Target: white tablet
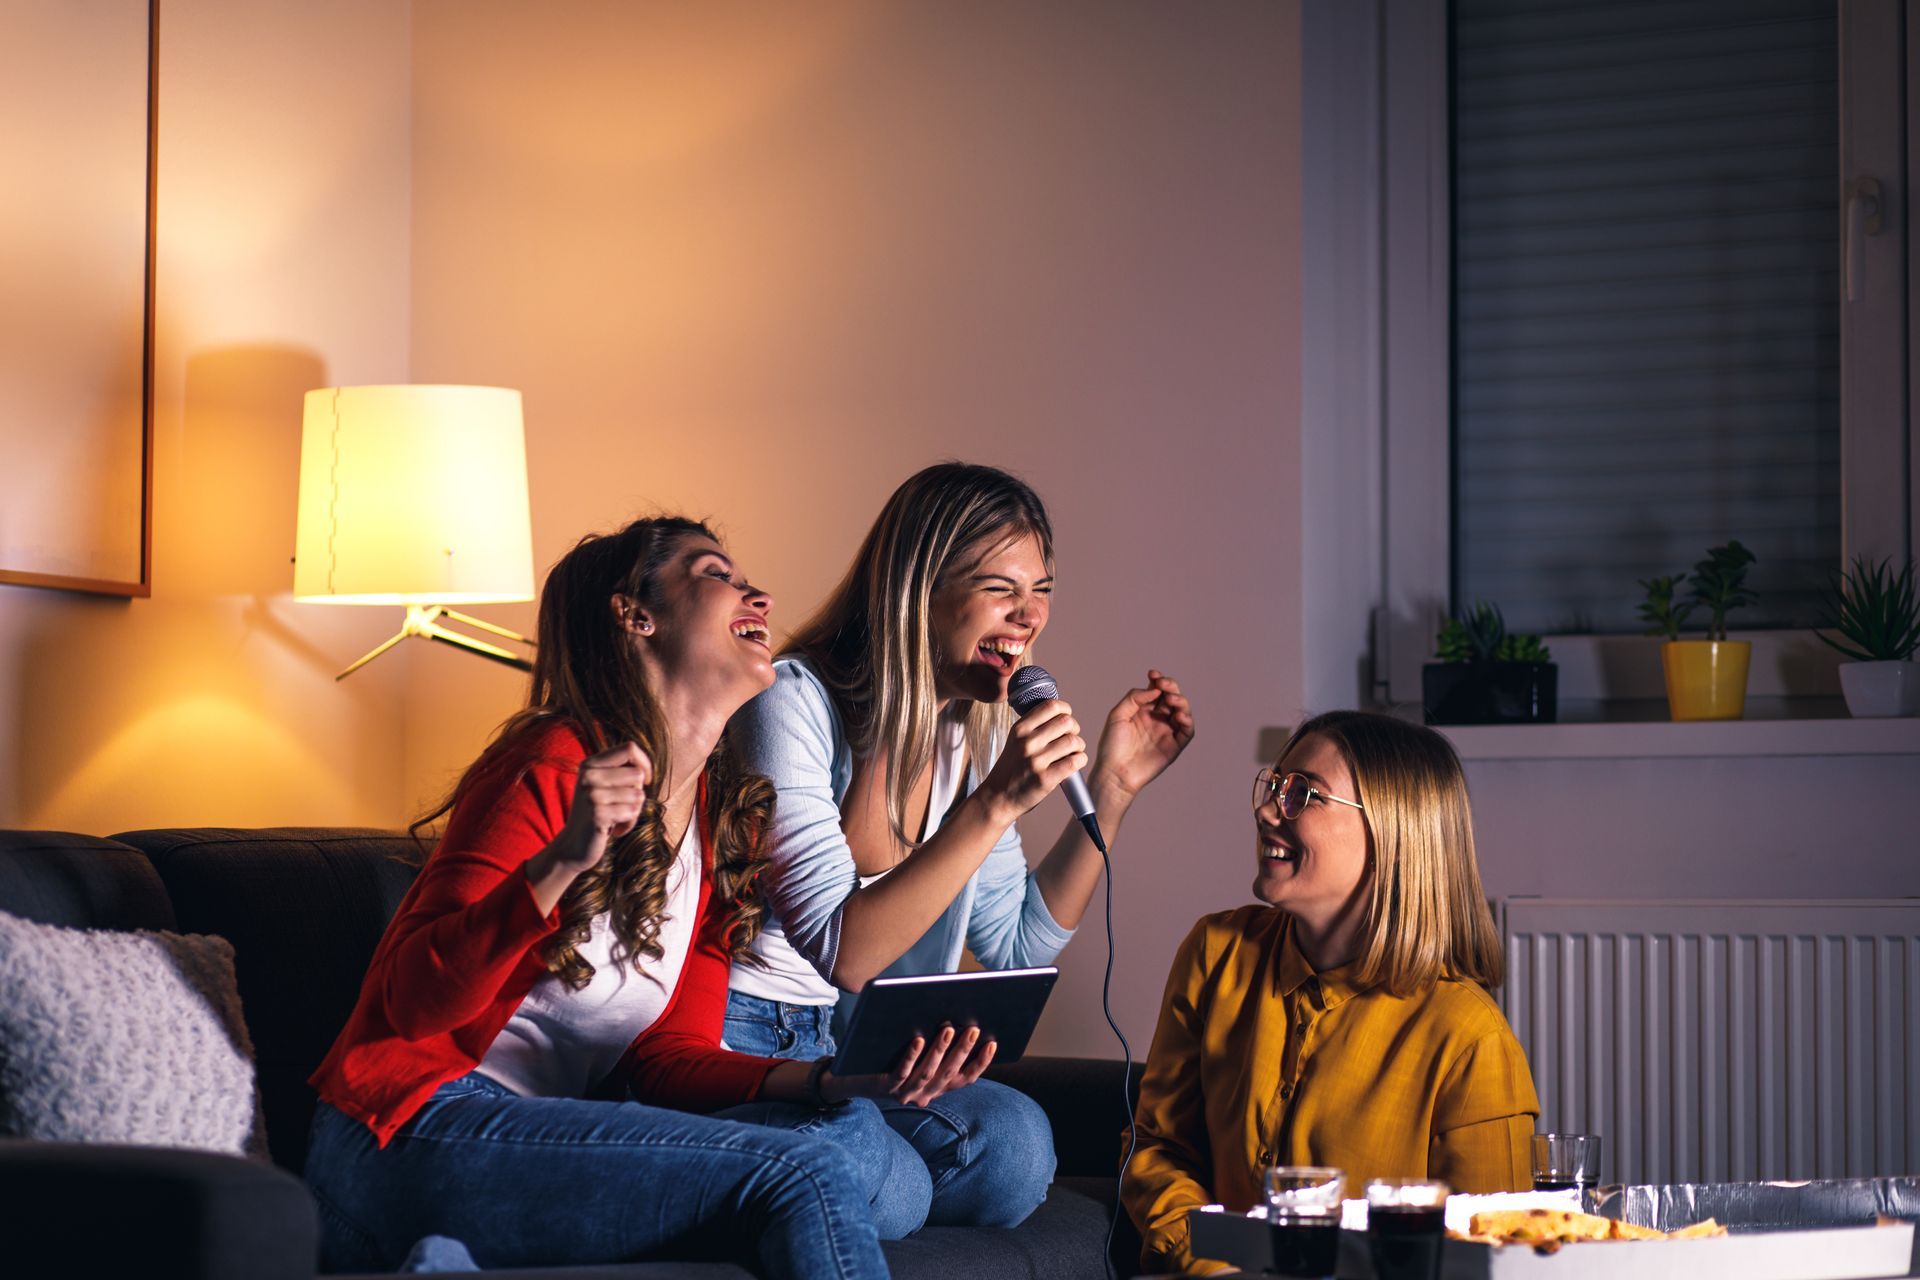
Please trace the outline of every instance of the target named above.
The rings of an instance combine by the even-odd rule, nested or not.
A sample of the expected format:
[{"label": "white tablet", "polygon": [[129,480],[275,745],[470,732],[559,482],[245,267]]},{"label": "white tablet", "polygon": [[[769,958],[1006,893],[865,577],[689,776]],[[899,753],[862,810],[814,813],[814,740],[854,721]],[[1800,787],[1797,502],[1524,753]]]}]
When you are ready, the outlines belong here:
[{"label": "white tablet", "polygon": [[997,1040],[994,1063],[1016,1062],[1023,1054],[1059,971],[1050,967],[873,979],[859,994],[831,1069],[837,1075],[877,1074],[891,1070],[904,1049],[917,1034],[931,1041],[945,1024],[961,1029],[978,1025],[984,1036]]}]

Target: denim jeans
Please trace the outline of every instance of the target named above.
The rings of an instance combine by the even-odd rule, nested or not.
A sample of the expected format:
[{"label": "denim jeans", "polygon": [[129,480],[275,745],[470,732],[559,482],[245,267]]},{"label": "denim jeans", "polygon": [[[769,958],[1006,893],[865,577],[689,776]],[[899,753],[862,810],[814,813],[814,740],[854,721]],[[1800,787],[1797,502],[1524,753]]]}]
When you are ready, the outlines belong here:
[{"label": "denim jeans", "polygon": [[[1038,1104],[1010,1087],[983,1079],[917,1108],[887,1101],[879,1105],[887,1126],[925,1163],[931,1183],[931,1202],[925,1219],[929,1225],[1016,1226],[1043,1201],[1056,1166],[1051,1124]],[[727,1046],[739,1052],[795,1059],[812,1059],[835,1052],[831,1028],[832,1006],[792,1005],[730,991],[724,1036]]]},{"label": "denim jeans", "polygon": [[609,1263],[663,1255],[741,1260],[768,1276],[881,1280],[888,1274],[867,1205],[855,1142],[821,1141],[819,1135],[625,1103],[521,1097],[478,1073],[444,1084],[383,1150],[365,1125],[324,1103],[316,1110],[305,1176],[320,1209],[323,1270],[392,1269],[423,1236],[442,1235],[463,1242],[483,1268]]}]

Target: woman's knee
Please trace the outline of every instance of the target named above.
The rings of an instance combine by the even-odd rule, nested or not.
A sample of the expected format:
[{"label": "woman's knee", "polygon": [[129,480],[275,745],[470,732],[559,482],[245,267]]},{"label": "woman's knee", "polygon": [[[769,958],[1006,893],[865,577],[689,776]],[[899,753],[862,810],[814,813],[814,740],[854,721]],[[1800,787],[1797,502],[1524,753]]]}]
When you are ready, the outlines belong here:
[{"label": "woman's knee", "polygon": [[993,1183],[1004,1189],[1009,1210],[1019,1212],[1014,1222],[1022,1220],[1042,1202],[1055,1175],[1057,1164],[1052,1128],[1044,1109],[1023,1093],[1009,1087],[995,1085],[993,1104],[974,1138],[985,1146],[983,1157],[991,1167]]},{"label": "woman's knee", "polygon": [[360,1134],[365,1130],[354,1131],[354,1123],[323,1102],[317,1107],[309,1132],[309,1146],[303,1176],[316,1205],[320,1236],[322,1269],[327,1271],[374,1270],[389,1265],[372,1233],[336,1203],[335,1196],[359,1183],[358,1166],[364,1155]]},{"label": "woman's knee", "polygon": [[881,1239],[898,1239],[917,1231],[926,1221],[933,1194],[932,1179],[924,1161],[914,1149],[888,1126],[879,1108],[868,1099],[858,1099],[824,1114],[815,1132],[849,1158],[864,1189]]},{"label": "woman's knee", "polygon": [[922,1118],[893,1113],[895,1123],[936,1171],[935,1201],[928,1220],[942,1224],[1012,1226],[1024,1220],[1044,1199],[1056,1171],[1051,1125],[1043,1109],[1019,1091],[982,1081],[932,1103]]}]

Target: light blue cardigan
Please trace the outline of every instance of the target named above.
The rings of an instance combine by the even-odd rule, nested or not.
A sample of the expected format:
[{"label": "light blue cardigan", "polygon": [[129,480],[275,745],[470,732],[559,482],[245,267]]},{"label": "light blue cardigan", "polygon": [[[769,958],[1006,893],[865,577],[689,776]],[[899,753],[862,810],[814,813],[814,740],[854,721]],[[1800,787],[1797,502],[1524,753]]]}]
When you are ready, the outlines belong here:
[{"label": "light blue cardigan", "polygon": [[[769,777],[779,794],[769,844],[769,866],[760,881],[769,906],[770,925],[756,948],[782,971],[780,951],[789,945],[821,975],[817,1003],[829,1003],[837,993],[824,979],[837,961],[844,905],[860,884],[841,824],[841,804],[851,784],[853,757],[840,716],[825,685],[805,658],[783,658],[775,664],[776,683],[737,713],[732,728],[748,768]],[[987,968],[1002,969],[1048,964],[1073,936],[1051,916],[1027,864],[1017,829],[1010,825],[964,888],[922,938],[884,972],[891,976],[957,971],[964,946]],[[983,771],[974,761],[961,797],[976,787]],[[752,971],[736,965],[735,984]]]}]

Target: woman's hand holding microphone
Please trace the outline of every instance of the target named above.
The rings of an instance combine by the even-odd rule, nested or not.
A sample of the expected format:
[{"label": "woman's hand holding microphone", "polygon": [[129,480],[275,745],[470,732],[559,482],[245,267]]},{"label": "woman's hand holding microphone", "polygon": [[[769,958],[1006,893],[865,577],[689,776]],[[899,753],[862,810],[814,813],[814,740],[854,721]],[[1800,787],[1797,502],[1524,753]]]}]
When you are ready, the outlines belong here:
[{"label": "woman's hand holding microphone", "polygon": [[1000,755],[975,793],[989,808],[996,824],[1004,828],[1023,816],[1066,781],[1070,775],[1088,765],[1087,745],[1069,704],[1056,698],[1038,704],[1014,722]]}]

